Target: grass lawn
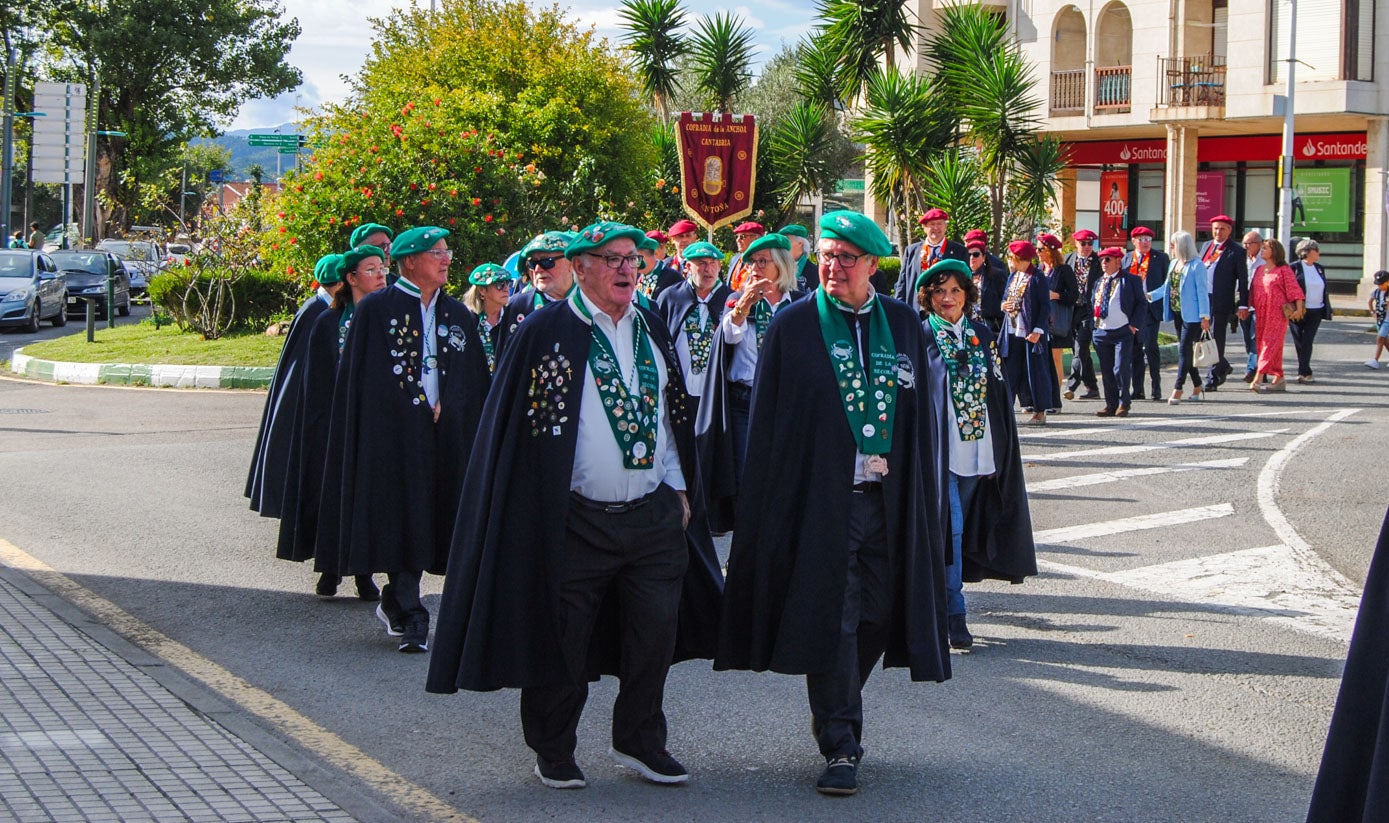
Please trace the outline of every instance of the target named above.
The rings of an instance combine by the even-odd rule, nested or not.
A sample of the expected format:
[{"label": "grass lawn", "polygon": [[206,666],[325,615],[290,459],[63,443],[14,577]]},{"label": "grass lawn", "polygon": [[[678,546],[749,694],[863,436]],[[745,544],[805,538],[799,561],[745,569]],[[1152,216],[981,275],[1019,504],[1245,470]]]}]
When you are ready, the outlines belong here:
[{"label": "grass lawn", "polygon": [[85,331],[25,346],[24,354],[44,360],[89,363],[113,363],[230,366],[275,366],[285,337],[268,337],[261,333],[243,334],[207,341],[195,333],[180,332],[177,327],[163,326],[157,332],[152,323],[122,324],[115,329],[97,328],[94,343],[87,343]]}]

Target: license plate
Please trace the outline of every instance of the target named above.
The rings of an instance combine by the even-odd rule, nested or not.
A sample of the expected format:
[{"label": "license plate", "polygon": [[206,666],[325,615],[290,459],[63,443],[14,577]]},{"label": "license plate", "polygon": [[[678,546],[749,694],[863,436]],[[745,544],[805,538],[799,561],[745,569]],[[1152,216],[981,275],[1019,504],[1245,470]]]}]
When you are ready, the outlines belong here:
[{"label": "license plate", "polygon": [[80,299],[73,297],[69,297],[66,302],[70,305],[74,305],[78,303]]}]

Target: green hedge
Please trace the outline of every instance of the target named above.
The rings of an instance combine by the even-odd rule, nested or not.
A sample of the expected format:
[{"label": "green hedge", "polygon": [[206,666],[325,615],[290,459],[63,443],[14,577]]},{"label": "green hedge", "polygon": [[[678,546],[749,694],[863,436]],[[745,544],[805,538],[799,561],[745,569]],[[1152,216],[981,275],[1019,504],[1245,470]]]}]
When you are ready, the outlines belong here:
[{"label": "green hedge", "polygon": [[[292,316],[303,296],[303,287],[296,281],[274,273],[254,271],[242,276],[231,285],[235,306],[235,328],[258,330],[277,320]],[[149,293],[152,303],[166,312],[182,325],[186,325],[183,309],[183,300],[193,273],[187,269],[176,269],[158,275],[149,282]],[[212,279],[211,273],[203,273],[200,278],[205,282]]]}]

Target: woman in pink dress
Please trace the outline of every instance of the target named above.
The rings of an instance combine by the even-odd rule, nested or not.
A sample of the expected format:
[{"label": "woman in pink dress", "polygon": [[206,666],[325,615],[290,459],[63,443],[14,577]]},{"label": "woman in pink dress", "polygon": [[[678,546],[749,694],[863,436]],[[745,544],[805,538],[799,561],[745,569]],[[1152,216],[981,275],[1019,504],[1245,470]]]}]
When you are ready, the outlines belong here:
[{"label": "woman in pink dress", "polygon": [[[1266,264],[1250,283],[1250,301],[1256,313],[1257,368],[1250,390],[1257,392],[1286,391],[1283,363],[1283,348],[1289,320],[1298,319],[1304,312],[1305,296],[1287,262],[1285,249],[1276,238],[1264,241],[1261,252]],[[1273,383],[1264,384],[1263,379],[1266,375],[1274,377]]]}]

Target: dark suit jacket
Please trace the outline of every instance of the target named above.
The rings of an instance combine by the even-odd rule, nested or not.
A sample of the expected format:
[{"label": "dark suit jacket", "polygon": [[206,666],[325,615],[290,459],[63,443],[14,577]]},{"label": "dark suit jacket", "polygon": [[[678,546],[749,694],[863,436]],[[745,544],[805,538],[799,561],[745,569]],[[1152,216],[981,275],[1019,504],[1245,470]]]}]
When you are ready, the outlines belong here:
[{"label": "dark suit jacket", "polygon": [[1093,329],[1093,293],[1094,285],[1103,275],[1098,255],[1092,254],[1085,263],[1081,263],[1079,257],[1074,251],[1065,256],[1065,264],[1070,267],[1075,274],[1081,267],[1088,264],[1084,289],[1079,296],[1078,303],[1086,307],[1086,310],[1077,312],[1075,323],[1077,329]]},{"label": "dark suit jacket", "polygon": [[[918,241],[908,246],[901,256],[901,270],[894,294],[898,299],[913,305],[911,297],[916,281],[923,270],[923,252],[925,248],[924,241]],[[960,260],[967,263],[968,259],[967,251],[962,243],[947,238],[944,242],[943,258]]]},{"label": "dark suit jacket", "polygon": [[[1221,246],[1218,258],[1208,267],[1212,284],[1210,302],[1212,316],[1233,314],[1238,307],[1249,307],[1247,259],[1241,244],[1232,236]],[[1214,241],[1212,239],[1202,247],[1201,258],[1203,262]]]},{"label": "dark suit jacket", "polygon": [[981,317],[989,322],[991,328],[996,332],[1004,318],[1004,313],[1001,305],[1006,292],[1009,276],[1005,265],[996,268],[989,263],[986,256],[986,264],[980,277],[979,302]]},{"label": "dark suit jacket", "polygon": [[[1159,289],[1167,277],[1170,261],[1169,257],[1166,253],[1152,250],[1144,283],[1145,290],[1149,292]],[[1147,303],[1147,319],[1151,322],[1157,323],[1161,322],[1163,315],[1163,305],[1160,301]],[[1134,252],[1130,252],[1124,256],[1122,263],[1122,270],[1128,273],[1133,262]]]},{"label": "dark suit jacket", "polygon": [[[1300,260],[1291,264],[1294,273],[1299,286],[1303,289],[1304,295],[1306,292],[1306,276],[1303,268],[1309,265],[1304,261]],[[1323,307],[1321,311],[1322,320],[1332,320],[1332,311],[1329,284],[1324,287]],[[1325,271],[1320,263],[1311,264],[1325,284],[1326,281]]]},{"label": "dark suit jacket", "polygon": [[[1147,296],[1138,278],[1121,269],[1119,281],[1119,297],[1120,307],[1129,319],[1129,325],[1141,331],[1149,321],[1148,315],[1145,310],[1148,305]],[[1095,300],[1102,296],[1099,284],[1094,288]],[[1096,331],[1100,331],[1100,321],[1095,317]],[[1092,299],[1091,310],[1092,318],[1095,312],[1094,302]],[[1099,282],[1103,283],[1103,276]]]}]

